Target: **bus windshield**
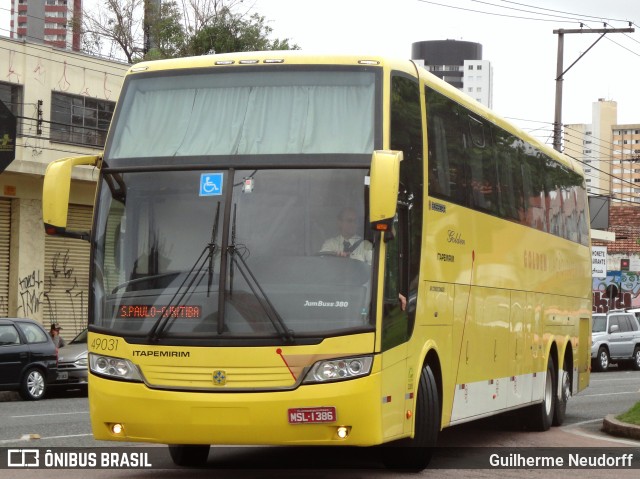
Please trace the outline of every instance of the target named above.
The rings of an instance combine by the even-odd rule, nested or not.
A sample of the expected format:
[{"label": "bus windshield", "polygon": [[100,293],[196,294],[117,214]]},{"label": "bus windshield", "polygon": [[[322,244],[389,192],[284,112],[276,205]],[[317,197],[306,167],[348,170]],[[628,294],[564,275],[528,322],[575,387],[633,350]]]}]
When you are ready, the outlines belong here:
[{"label": "bus windshield", "polygon": [[139,335],[155,333],[163,337],[226,338],[316,337],[369,327],[372,244],[365,237],[365,183],[367,169],[263,169],[257,170],[172,171],[104,173],[99,195],[94,262],[94,314],[92,320],[97,327]]},{"label": "bus windshield", "polygon": [[165,72],[160,77],[152,74],[135,75],[127,79],[105,154],[110,166],[118,165],[122,159],[150,159],[172,157],[192,157],[227,155],[310,154],[371,154],[374,147],[375,73],[371,71],[321,71],[308,69],[303,71],[262,71],[258,74],[225,70],[221,72],[179,72],[179,79]]}]

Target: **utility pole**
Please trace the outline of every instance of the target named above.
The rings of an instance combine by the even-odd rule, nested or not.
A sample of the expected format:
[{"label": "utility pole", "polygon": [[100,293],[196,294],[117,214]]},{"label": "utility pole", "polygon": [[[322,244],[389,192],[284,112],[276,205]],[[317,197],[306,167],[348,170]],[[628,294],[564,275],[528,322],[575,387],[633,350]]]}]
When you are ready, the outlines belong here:
[{"label": "utility pole", "polygon": [[[608,33],[631,33],[635,31],[634,28],[627,28],[617,29],[613,28],[595,29],[564,29],[554,30],[553,33],[558,35],[557,69],[556,86],[553,148],[561,152],[561,128],[562,124],[561,120],[562,114],[562,83],[564,75],[599,41]],[[600,37],[571,64],[567,69],[563,71],[563,62],[564,34],[575,34],[578,33],[601,33]]]}]

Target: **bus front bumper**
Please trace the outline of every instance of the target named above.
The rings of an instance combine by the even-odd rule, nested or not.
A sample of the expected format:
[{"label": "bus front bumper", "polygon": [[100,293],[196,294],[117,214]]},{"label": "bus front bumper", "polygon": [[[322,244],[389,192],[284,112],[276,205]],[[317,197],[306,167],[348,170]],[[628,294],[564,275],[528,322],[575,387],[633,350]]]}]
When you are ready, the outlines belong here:
[{"label": "bus front bumper", "polygon": [[[247,392],[192,392],[151,389],[141,383],[118,382],[90,375],[89,390],[91,420],[94,437],[100,440],[148,442],[170,444],[273,445],[338,445],[365,446],[382,443],[381,404],[379,374],[373,374],[362,378],[326,384],[305,385],[291,391]],[[290,409],[335,407],[336,416],[334,422],[290,423]],[[339,427],[347,428],[347,437],[339,437]]]}]

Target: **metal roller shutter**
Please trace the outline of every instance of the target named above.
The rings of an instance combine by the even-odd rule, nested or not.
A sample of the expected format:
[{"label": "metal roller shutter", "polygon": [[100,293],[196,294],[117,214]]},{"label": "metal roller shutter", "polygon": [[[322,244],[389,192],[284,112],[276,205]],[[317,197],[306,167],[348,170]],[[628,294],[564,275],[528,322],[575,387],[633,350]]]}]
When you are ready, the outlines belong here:
[{"label": "metal roller shutter", "polygon": [[[89,242],[77,239],[47,236],[45,238],[45,291],[42,302],[44,311],[43,320],[47,328],[51,323],[58,322],[62,328],[61,335],[66,339],[71,339],[87,325],[90,254],[90,247]],[[89,206],[70,205],[69,209],[67,229],[81,231],[89,231],[91,228],[93,208]]]},{"label": "metal roller shutter", "polygon": [[4,317],[8,316],[9,280],[10,258],[11,204],[11,200],[0,198],[0,317]]}]

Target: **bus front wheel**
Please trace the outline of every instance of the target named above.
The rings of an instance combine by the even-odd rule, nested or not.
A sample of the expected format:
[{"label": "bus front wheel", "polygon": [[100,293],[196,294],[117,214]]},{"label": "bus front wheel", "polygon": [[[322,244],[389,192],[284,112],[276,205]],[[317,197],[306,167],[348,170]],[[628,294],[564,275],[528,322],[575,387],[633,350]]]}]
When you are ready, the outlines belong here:
[{"label": "bus front wheel", "polygon": [[411,471],[419,471],[427,467],[432,455],[432,449],[436,445],[441,423],[441,413],[438,387],[431,366],[427,365],[422,369],[417,395],[414,438],[397,441],[384,446],[383,460],[386,467],[392,469]]},{"label": "bus front wheel", "polygon": [[197,467],[205,465],[208,458],[210,447],[209,445],[169,445],[169,453],[175,465],[186,467]]}]

